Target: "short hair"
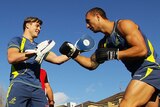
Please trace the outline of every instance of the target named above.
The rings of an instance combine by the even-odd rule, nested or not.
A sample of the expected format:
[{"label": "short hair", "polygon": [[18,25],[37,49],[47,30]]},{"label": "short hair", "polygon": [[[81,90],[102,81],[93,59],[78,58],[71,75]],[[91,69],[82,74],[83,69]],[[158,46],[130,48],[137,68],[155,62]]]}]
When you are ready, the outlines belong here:
[{"label": "short hair", "polygon": [[41,19],[40,19],[36,17],[27,17],[24,21],[23,26],[23,30],[25,30],[26,24],[29,23],[36,22],[40,24],[41,26],[43,22]]},{"label": "short hair", "polygon": [[97,7],[95,7],[91,9],[86,13],[86,16],[89,12],[90,13],[94,15],[97,13],[103,18],[107,18],[106,15],[105,11],[101,8]]}]

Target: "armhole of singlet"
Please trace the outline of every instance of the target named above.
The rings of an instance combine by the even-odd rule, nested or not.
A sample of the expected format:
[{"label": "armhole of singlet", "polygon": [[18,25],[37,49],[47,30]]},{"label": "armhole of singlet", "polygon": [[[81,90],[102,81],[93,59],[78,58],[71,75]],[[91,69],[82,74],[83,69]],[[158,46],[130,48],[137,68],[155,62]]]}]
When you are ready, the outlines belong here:
[{"label": "armhole of singlet", "polygon": [[119,35],[123,35],[122,34],[117,27],[118,23],[121,19],[120,19],[116,21],[115,24],[115,33],[116,31]]}]

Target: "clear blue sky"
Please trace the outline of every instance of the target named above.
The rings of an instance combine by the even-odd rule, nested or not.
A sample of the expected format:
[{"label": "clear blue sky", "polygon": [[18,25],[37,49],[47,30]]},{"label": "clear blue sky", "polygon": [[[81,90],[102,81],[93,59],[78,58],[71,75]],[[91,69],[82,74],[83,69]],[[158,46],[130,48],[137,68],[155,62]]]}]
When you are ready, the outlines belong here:
[{"label": "clear blue sky", "polygon": [[[29,0],[25,1],[21,0],[0,0],[0,11],[1,15],[0,20],[0,24],[1,28],[0,33],[1,38],[0,43],[0,50],[1,48],[0,57],[0,84],[6,91],[9,84],[10,66],[7,61],[7,44],[12,37],[17,36],[21,36],[23,32],[22,30],[22,26],[24,18],[31,16],[36,16],[42,19],[44,23],[43,22],[42,30],[39,36],[40,37],[36,39],[37,43],[47,39],[53,39],[56,43],[55,47],[52,50],[58,55],[60,55],[59,48],[64,41],[69,41],[73,43],[82,35],[85,34],[91,35],[94,39],[96,43],[104,36],[100,33],[95,34],[86,28],[85,19],[85,14],[90,8],[95,7],[100,7],[105,10],[107,15],[110,20],[126,19],[130,19],[134,21],[139,24],[141,28],[146,35],[151,41],[155,47],[156,51],[160,54],[160,47],[159,43],[160,37],[160,12],[159,14],[160,6],[160,1],[158,0],[107,0],[44,0]],[[98,101],[117,93],[121,91],[124,91],[128,83],[131,78],[129,73],[124,66],[120,61],[114,61],[106,62],[97,69],[93,71],[90,71],[82,67],[72,60],[70,60],[62,65],[54,65],[43,61],[42,67],[47,70],[50,83],[52,87],[55,94],[57,103],[62,102],[62,103],[71,101],[72,102],[81,103],[89,100],[92,101]],[[88,52],[82,54],[89,57],[95,50]]]}]

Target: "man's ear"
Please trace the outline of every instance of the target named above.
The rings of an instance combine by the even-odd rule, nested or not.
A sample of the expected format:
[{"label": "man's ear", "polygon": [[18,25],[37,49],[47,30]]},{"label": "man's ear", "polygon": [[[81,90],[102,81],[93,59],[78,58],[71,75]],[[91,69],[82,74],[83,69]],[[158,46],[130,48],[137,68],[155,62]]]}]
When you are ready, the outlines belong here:
[{"label": "man's ear", "polygon": [[98,22],[100,20],[100,16],[97,12],[95,15],[96,15]]},{"label": "man's ear", "polygon": [[26,23],[26,28],[28,29],[30,25],[30,23]]}]

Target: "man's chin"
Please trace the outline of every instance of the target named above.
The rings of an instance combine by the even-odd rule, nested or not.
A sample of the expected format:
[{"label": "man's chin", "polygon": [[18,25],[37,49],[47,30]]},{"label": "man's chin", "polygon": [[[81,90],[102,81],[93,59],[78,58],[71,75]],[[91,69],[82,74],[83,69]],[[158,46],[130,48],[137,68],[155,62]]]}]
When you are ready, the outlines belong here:
[{"label": "man's chin", "polygon": [[93,31],[94,33],[98,33],[100,31]]},{"label": "man's chin", "polygon": [[34,36],[34,38],[38,38],[38,36]]},{"label": "man's chin", "polygon": [[89,29],[94,33],[97,33],[100,32],[93,29]]}]

